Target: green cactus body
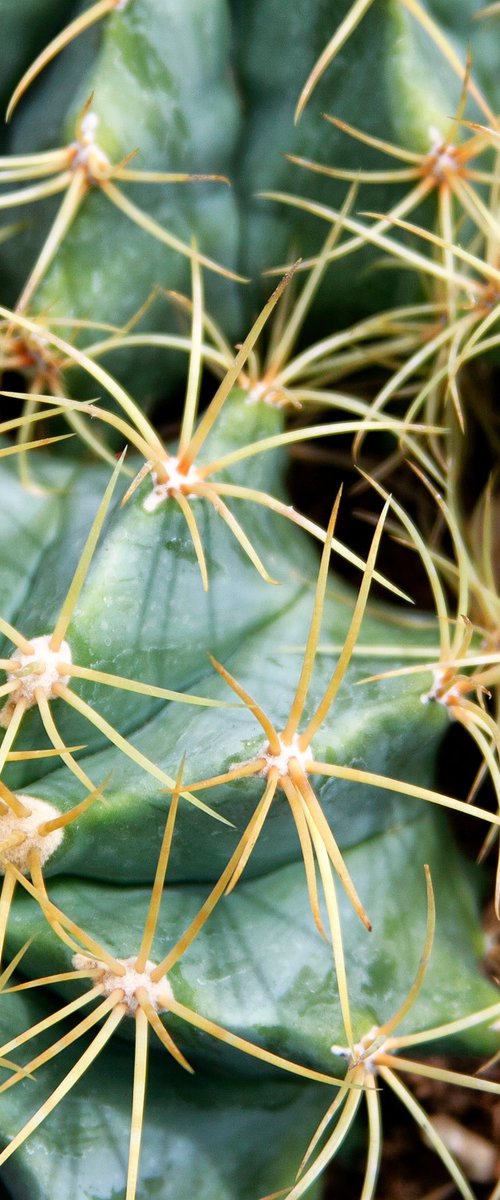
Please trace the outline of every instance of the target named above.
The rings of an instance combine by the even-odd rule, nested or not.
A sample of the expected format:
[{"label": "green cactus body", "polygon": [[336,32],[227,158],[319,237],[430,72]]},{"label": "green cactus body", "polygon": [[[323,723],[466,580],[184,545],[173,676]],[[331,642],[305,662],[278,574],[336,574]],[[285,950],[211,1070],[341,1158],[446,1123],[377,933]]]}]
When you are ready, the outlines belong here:
[{"label": "green cactus body", "polygon": [[[490,851],[500,826],[498,591],[495,575],[495,476],[480,478],[472,538],[457,480],[472,409],[482,412],[493,464],[498,447],[482,409],[498,315],[498,227],[486,203],[498,130],[477,82],[498,88],[487,30],[479,28],[471,74],[465,63],[471,5],[414,0],[302,0],[291,7],[280,0],[98,0],[93,6],[46,3],[47,36],[61,35],[43,54],[37,11],[25,0],[5,16],[12,54],[4,81],[42,52],[13,95],[8,157],[0,161],[7,221],[30,196],[27,227],[1,243],[6,295],[0,295],[0,365],[7,382],[0,454],[0,1182],[10,1200],[297,1200],[323,1196],[321,1175],[339,1152],[353,1176],[368,1144],[361,1200],[375,1200],[382,1133],[380,1098],[390,1088],[425,1133],[464,1200],[475,1200],[465,1173],[403,1079],[411,1073],[499,1096],[500,1086],[477,1058],[498,1059],[499,993],[482,968],[488,946],[479,911],[487,874],[464,857],[448,817],[457,812]],[[289,446],[310,441],[319,461],[320,513],[334,505],[326,531],[288,503]],[[436,768],[451,721],[464,727],[482,758],[469,795],[457,800]],[[365,559],[343,543],[337,524],[351,504],[349,487],[335,495],[339,461],[369,497],[374,531]],[[169,440],[176,413],[162,406],[150,423],[143,409],[173,393],[188,356],[186,398],[177,441]],[[285,275],[256,319],[258,275],[293,255],[307,259]],[[419,558],[404,579],[378,562],[381,537],[395,539],[393,563]],[[470,1074],[429,1062],[436,1049],[470,1058]],[[165,323],[155,285],[173,302],[175,335],[155,336]],[[330,27],[353,25],[336,56],[322,50]],[[407,604],[422,575],[435,615]],[[204,411],[203,365],[222,380]],[[330,570],[342,557],[358,572],[355,587]],[[405,272],[377,269],[380,251],[404,261]],[[359,170],[363,185],[339,210]],[[98,364],[108,356],[123,385]],[[239,270],[253,277],[248,288],[237,287]],[[266,348],[257,341],[272,312]],[[487,775],[495,798],[478,789]],[[19,18],[30,26],[21,48]]]}]

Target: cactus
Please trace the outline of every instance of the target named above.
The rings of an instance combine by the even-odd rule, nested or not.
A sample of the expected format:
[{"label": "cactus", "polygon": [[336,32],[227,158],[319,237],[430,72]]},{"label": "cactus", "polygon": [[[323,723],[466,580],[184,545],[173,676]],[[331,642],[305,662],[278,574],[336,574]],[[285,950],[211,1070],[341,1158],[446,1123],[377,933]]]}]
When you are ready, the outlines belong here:
[{"label": "cactus", "polygon": [[[496,431],[488,393],[498,339],[498,217],[495,186],[496,119],[488,9],[468,59],[465,0],[450,15],[437,0],[363,0],[334,7],[338,28],[325,48],[325,6],[317,0],[301,5],[98,0],[91,7],[46,5],[54,39],[32,22],[29,44],[12,46],[20,79],[9,104],[10,131],[0,170],[8,222],[19,204],[41,203],[41,220],[5,227],[0,315],[5,379],[0,455],[0,671],[0,955],[0,1178],[7,1197],[244,1200],[323,1196],[326,1169],[335,1194],[338,1158],[359,1182],[360,1200],[375,1198],[386,1120],[384,1090],[403,1102],[464,1200],[474,1200],[466,1169],[415,1094],[413,1076],[496,1096],[500,999],[480,964],[486,948],[480,913],[489,873],[469,863],[455,839],[456,814],[487,857],[500,827],[498,582],[495,574]],[[328,457],[353,438],[346,463],[370,498],[375,529],[367,547],[354,546],[349,495],[324,472],[320,514],[305,515],[290,501],[288,472],[294,448]],[[475,780],[460,797],[443,770],[450,720],[480,755]],[[475,426],[491,432],[490,457],[468,513]],[[175,407],[182,366],[187,377],[177,436],[163,436]],[[410,602],[419,571],[432,611],[420,612]],[[436,1048],[462,1057],[460,1068],[431,1061]],[[411,496],[400,495],[403,458],[412,464]],[[403,545],[407,560],[382,558],[390,539]],[[262,270],[283,275],[276,285],[256,280]],[[493,900],[500,911],[500,870]]]}]

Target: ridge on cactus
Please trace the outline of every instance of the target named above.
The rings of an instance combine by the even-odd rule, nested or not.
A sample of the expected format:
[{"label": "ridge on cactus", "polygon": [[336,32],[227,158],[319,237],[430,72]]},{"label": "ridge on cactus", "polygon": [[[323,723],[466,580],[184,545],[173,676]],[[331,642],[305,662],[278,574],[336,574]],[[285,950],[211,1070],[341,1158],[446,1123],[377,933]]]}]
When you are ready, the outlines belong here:
[{"label": "ridge on cactus", "polygon": [[[150,171],[130,168],[128,164],[135,151],[120,163],[113,165],[96,140],[98,117],[91,109],[92,97],[90,97],[76,125],[75,140],[67,147],[45,152],[41,155],[14,156],[0,160],[0,182],[20,181],[47,175],[49,179],[21,190],[8,193],[0,198],[0,209],[29,203],[62,192],[66,194],[36,262],[15,307],[19,313],[25,311],[59,248],[89,189],[95,187],[104,193],[113,204],[148,233],[177,252],[192,258],[193,250],[162,227],[133,203],[113,181],[142,183],[229,182],[220,175],[190,175],[185,173]],[[206,267],[231,279],[242,280],[230,270],[200,254],[200,262]]]},{"label": "ridge on cactus", "polygon": [[[186,948],[185,937],[169,953],[166,960],[156,964],[149,961],[157,924],[182,784],[182,767],[179,772],[167,820],[141,943],[137,955],[127,958],[114,958],[90,936],[50,903],[39,870],[33,874],[37,884],[31,886],[19,875],[20,881],[37,899],[54,931],[65,941],[76,936],[79,940],[73,960],[74,971],[66,974],[67,979],[88,979],[92,985],[89,992],[37,1026],[14,1038],[0,1052],[2,1057],[7,1050],[16,1048],[98,997],[105,997],[92,1014],[30,1063],[28,1068],[13,1073],[0,1092],[21,1081],[27,1070],[31,1073],[84,1034],[101,1019],[105,1018],[104,1025],[68,1075],[0,1155],[1,1166],[60,1102],[88,1068],[126,1015],[135,1020],[135,1063],[126,1198],[135,1200],[139,1163],[146,1085],[149,1027],[153,1030],[162,1044],[181,1067],[192,1073],[193,1069],[160,1019],[160,1015],[170,1012],[242,1052],[302,1077],[325,1083],[342,1085],[342,1081],[288,1061],[229,1032],[176,1000],[167,973],[170,965],[178,960]],[[197,917],[197,932],[201,929],[214,904],[208,903]],[[58,977],[32,983],[57,982]],[[91,954],[82,955],[79,943]]]},{"label": "ridge on cactus", "polygon": [[[283,29],[284,64],[275,61],[269,49],[270,71],[275,65],[277,86],[283,95],[269,91],[269,107],[277,105],[276,135],[259,133],[259,94],[268,97],[263,50],[267,50],[262,33],[267,18],[274,27],[285,24],[286,8],[281,0],[273,0],[272,12],[256,2],[244,7],[235,0],[226,6],[219,0],[209,0],[210,10],[203,30],[196,21],[196,4],[190,0],[185,15],[186,26],[181,29],[175,17],[175,4],[163,11],[157,0],[133,0],[119,11],[90,6],[70,26],[70,42],[82,19],[85,41],[69,46],[64,34],[59,47],[69,47],[52,67],[53,77],[65,97],[74,94],[74,81],[70,80],[71,63],[78,63],[80,45],[90,47],[86,90],[80,86],[71,106],[69,121],[73,122],[91,90],[97,93],[97,110],[112,142],[109,147],[113,158],[113,144],[120,147],[114,157],[118,158],[129,153],[125,126],[112,100],[112,88],[130,86],[131,129],[136,124],[137,132],[131,135],[157,169],[162,168],[161,147],[166,145],[157,134],[149,86],[160,102],[164,90],[169,99],[162,116],[168,147],[181,171],[184,164],[178,153],[178,141],[171,121],[173,104],[177,120],[184,119],[179,102],[180,97],[189,116],[189,131],[194,152],[193,170],[233,175],[239,195],[230,199],[230,205],[213,200],[218,238],[214,238],[214,227],[208,213],[212,199],[207,199],[207,221],[199,219],[198,198],[191,201],[194,225],[201,245],[213,251],[212,258],[251,275],[272,263],[273,241],[251,245],[254,235],[248,209],[251,191],[289,186],[289,169],[284,174],[278,163],[279,151],[294,151],[300,158],[307,155],[307,137],[318,151],[329,140],[316,134],[311,110],[295,131],[285,121],[285,112],[292,119],[300,70],[304,74],[308,60],[313,61],[324,34],[324,16],[320,0],[311,0],[310,28],[303,40],[302,55],[297,54],[299,15]],[[469,0],[461,0],[445,22],[441,12],[439,22],[429,10],[434,5],[409,6],[396,0],[389,4],[377,2],[367,14],[366,52],[361,44],[363,64],[359,69],[370,74],[381,71],[372,43],[374,30],[389,38],[388,78],[376,75],[374,111],[380,107],[380,119],[369,132],[394,142],[406,132],[409,149],[422,150],[420,143],[439,108],[446,120],[455,105],[455,80],[467,74],[466,54],[462,65],[459,46],[468,43],[464,28]],[[95,283],[85,269],[84,245],[88,240],[91,222],[86,218],[75,223],[70,246],[56,259],[37,300],[37,309],[56,306],[61,315],[84,317],[85,309],[65,277],[79,262],[82,289]],[[346,93],[343,64],[336,64],[322,82],[322,106],[327,111],[333,111],[350,125],[363,124],[352,117],[367,98],[364,80],[358,105],[354,104],[351,87]],[[188,37],[202,57],[204,77],[214,90],[214,104],[229,127],[225,147],[220,146],[220,123],[210,122],[200,100],[193,73],[194,64],[184,56]],[[171,35],[162,52],[170,74],[163,79],[143,81],[143,62],[149,55],[153,61],[159,48],[157,32],[163,33],[162,15],[171,28]],[[218,315],[225,308],[224,326],[229,326],[231,309],[247,305],[247,321],[253,313],[248,296],[236,296],[233,289],[225,289],[216,300]],[[37,93],[32,94],[19,123],[37,136],[36,105]],[[144,296],[158,281],[158,271],[146,247],[144,267]],[[112,221],[108,222],[103,206],[94,206],[96,234],[102,247],[101,230],[113,238]],[[270,213],[261,218],[270,232],[276,229],[283,257],[286,247],[278,229],[287,223],[287,213],[276,221]],[[189,246],[189,235],[174,198],[171,207],[176,231]],[[238,253],[232,215],[234,208],[243,210],[243,224],[239,232],[241,245]],[[51,110],[50,77],[42,81],[40,106]],[[235,139],[237,117],[242,121],[244,152],[240,165]],[[184,79],[176,76],[177,62],[193,79],[193,105]],[[121,311],[117,324],[124,324],[128,314],[123,295],[116,291],[114,298]],[[476,67],[481,68],[488,55],[484,40],[479,35]],[[157,201],[162,221],[170,229],[169,202]],[[485,96],[471,79],[467,90],[472,102],[477,105],[476,95]],[[347,53],[355,55],[360,46],[359,30],[354,31],[352,52],[349,43]],[[235,42],[230,54],[228,19],[233,23]],[[409,83],[408,71],[415,71],[415,104]],[[226,239],[219,221],[225,217],[232,230]],[[173,286],[185,288],[185,277],[180,270]],[[252,60],[253,44],[259,48],[259,67]],[[204,143],[198,135],[208,123],[208,139]],[[19,138],[11,143],[15,154],[23,147]],[[364,155],[358,167],[370,166],[370,156]],[[202,33],[206,33],[208,53],[203,54]],[[244,103],[231,85],[233,74]],[[432,62],[430,74],[426,74],[430,48]],[[130,307],[137,308],[142,297],[137,295]],[[170,279],[162,273],[160,282],[168,286]],[[104,319],[107,314],[102,308],[94,313]],[[299,226],[294,219],[292,223],[295,239]],[[352,157],[348,153],[344,165],[348,170]],[[305,249],[301,239],[297,244],[297,253]],[[209,154],[210,142],[214,147],[212,163]],[[244,41],[238,42],[240,22]],[[487,120],[494,124],[489,106]],[[353,288],[358,292],[357,280],[353,280]],[[19,274],[11,263],[13,276]],[[132,241],[140,248],[134,234]],[[144,96],[144,113],[140,105]],[[308,158],[322,157],[316,153]]]},{"label": "ridge on cactus", "polygon": [[[302,89],[295,111],[295,121],[299,120],[318,82],[372,5],[377,0],[354,0],[346,15],[322,53]],[[411,14],[435,43],[442,54],[459,76],[464,75],[464,70],[451,42],[443,34],[439,27],[419,0],[398,0],[401,5]],[[490,117],[491,111],[481,92],[473,80],[468,80],[468,88],[481,108]]]}]

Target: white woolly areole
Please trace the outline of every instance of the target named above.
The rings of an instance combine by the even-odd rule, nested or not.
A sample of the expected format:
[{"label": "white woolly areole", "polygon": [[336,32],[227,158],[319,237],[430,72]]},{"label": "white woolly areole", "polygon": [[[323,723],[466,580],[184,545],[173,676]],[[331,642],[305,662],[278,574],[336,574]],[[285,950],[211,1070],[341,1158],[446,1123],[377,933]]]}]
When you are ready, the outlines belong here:
[{"label": "white woolly areole", "polygon": [[29,336],[24,332],[18,331],[15,335],[15,340],[20,343],[23,353],[28,356],[30,365],[45,368],[53,365],[53,354],[48,339],[40,333],[30,332]]},{"label": "white woolly areole", "polygon": [[266,776],[272,766],[278,769],[280,776],[285,776],[289,774],[289,765],[291,760],[296,761],[305,772],[308,763],[312,761],[313,756],[310,747],[302,750],[299,744],[299,737],[296,733],[289,743],[285,743],[279,735],[280,751],[279,755],[275,755],[271,753],[268,745],[261,756],[265,759],[266,765],[263,769],[262,774]]},{"label": "white woolly areole", "polygon": [[145,511],[151,512],[156,510],[165,500],[172,496],[174,491],[180,491],[189,499],[199,499],[198,493],[189,493],[189,485],[202,482],[201,478],[195,466],[191,465],[187,472],[180,472],[179,467],[179,459],[172,455],[164,462],[164,470],[167,476],[166,480],[159,482],[156,472],[152,472],[153,487],[151,493],[145,498],[143,506]]},{"label": "white woolly areole", "polygon": [[444,180],[449,172],[456,172],[458,168],[456,153],[454,146],[445,143],[439,130],[432,126],[429,131],[431,138],[431,144],[429,153],[429,157],[432,165],[432,173],[435,179],[440,182]]},{"label": "white woolly areole", "polygon": [[24,654],[17,648],[12,658],[20,665],[18,669],[7,672],[8,681],[17,683],[16,690],[10,693],[7,707],[11,708],[13,703],[23,700],[28,708],[36,704],[35,693],[41,689],[48,700],[54,698],[54,686],[60,683],[67,684],[70,680],[70,675],[64,675],[58,670],[59,666],[72,663],[71,651],[67,642],[63,641],[59,649],[55,651],[50,646],[51,634],[29,639],[34,653]]},{"label": "white woolly areole", "polygon": [[73,143],[71,147],[75,152],[71,165],[74,170],[83,166],[87,169],[89,178],[97,181],[104,176],[108,175],[111,164],[109,159],[96,140],[95,136],[97,127],[99,123],[99,118],[97,114],[91,111],[85,114],[81,121],[78,140]]},{"label": "white woolly areole", "polygon": [[151,976],[156,964],[148,960],[143,972],[139,972],[134,968],[138,957],[132,956],[126,959],[117,958],[116,961],[125,967],[125,975],[114,974],[109,966],[96,958],[77,954],[73,956],[72,963],[76,970],[101,970],[101,977],[97,980],[100,984],[104,995],[109,996],[114,991],[118,989],[123,992],[123,1002],[127,1007],[129,1016],[134,1016],[138,1007],[138,1001],[135,995],[139,989],[144,989],[147,994],[148,1000],[156,1012],[167,1011],[173,998],[173,992],[168,980],[164,978],[157,982],[152,980]]},{"label": "white woolly areole", "polygon": [[384,1051],[384,1043],[381,1043],[374,1052],[370,1055],[370,1047],[376,1039],[379,1031],[378,1026],[373,1026],[363,1037],[358,1043],[354,1043],[352,1051],[349,1047],[345,1047],[335,1044],[331,1045],[331,1052],[336,1055],[346,1059],[351,1067],[361,1064],[365,1066],[366,1070],[373,1074],[377,1074],[377,1056]]},{"label": "white woolly areole", "polygon": [[435,702],[447,707],[455,701],[460,700],[461,694],[460,689],[456,686],[452,685],[448,687],[445,686],[448,672],[440,668],[436,668],[433,672],[434,682],[430,690],[420,696],[421,704],[427,704],[431,702]]},{"label": "white woolly areole", "polygon": [[99,123],[99,118],[97,114],[91,111],[82,118],[80,129],[81,139],[82,143],[92,144],[94,142],[96,129]]},{"label": "white woolly areole", "polygon": [[19,816],[5,805],[5,811],[0,811],[0,845],[17,834],[24,839],[19,844],[8,848],[0,854],[0,874],[5,874],[6,863],[10,863],[24,874],[29,873],[29,859],[32,851],[37,851],[42,867],[60,845],[64,836],[63,828],[59,828],[43,835],[38,831],[47,822],[53,820],[61,815],[57,808],[43,800],[32,796],[16,793],[16,797],[28,811],[28,816]]},{"label": "white woolly areole", "polygon": [[283,407],[282,393],[274,386],[264,380],[259,380],[248,391],[245,401],[247,405],[254,405],[261,402],[266,404],[271,407]]}]

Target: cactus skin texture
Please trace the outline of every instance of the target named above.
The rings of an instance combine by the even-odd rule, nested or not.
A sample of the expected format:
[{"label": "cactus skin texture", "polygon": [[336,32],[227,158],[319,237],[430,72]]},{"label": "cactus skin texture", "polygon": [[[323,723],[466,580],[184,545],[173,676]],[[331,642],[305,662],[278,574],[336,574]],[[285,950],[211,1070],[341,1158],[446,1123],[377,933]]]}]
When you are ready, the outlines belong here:
[{"label": "cactus skin texture", "polygon": [[[6,30],[13,49],[5,90],[39,53],[39,63],[14,94],[0,171],[5,194],[34,187],[25,228],[4,230],[0,325],[5,389],[0,436],[0,1194],[11,1200],[296,1200],[336,1195],[336,1154],[359,1181],[360,1200],[376,1200],[385,1089],[402,1101],[436,1151],[436,1190],[444,1167],[464,1200],[475,1200],[464,1169],[419,1106],[405,1072],[497,1096],[499,993],[482,964],[488,947],[480,916],[488,875],[468,860],[454,837],[455,816],[491,850],[500,825],[496,688],[499,677],[492,525],[493,483],[486,488],[477,562],[469,546],[456,482],[461,455],[460,354],[477,353],[493,326],[499,296],[493,218],[472,202],[467,250],[454,224],[455,193],[439,177],[436,227],[433,195],[408,215],[434,231],[425,304],[421,303],[423,270],[407,254],[404,272],[379,269],[379,249],[364,239],[347,254],[349,208],[373,204],[368,178],[344,200],[352,172],[377,170],[376,148],[321,120],[320,110],[426,158],[430,126],[447,127],[465,89],[477,120],[488,120],[479,86],[496,100],[490,38],[479,28],[472,67],[465,66],[469,2],[372,0],[314,88],[299,122],[292,123],[298,94],[324,47],[326,32],[348,18],[348,3],[218,0],[98,0],[94,6],[46,3],[42,31],[30,0],[20,0]],[[338,526],[351,501],[318,472],[331,516],[326,530],[291,507],[288,480],[293,442],[324,446],[326,408],[327,460],[339,417],[356,440],[357,485],[375,491],[375,524],[359,557],[342,542]],[[482,773],[468,798],[457,799],[443,781],[443,743],[452,719],[463,724],[482,753]],[[379,553],[393,535],[426,573],[437,615],[410,606],[414,577],[396,578]],[[413,460],[411,516],[386,485],[391,463]],[[322,251],[310,203],[345,206]],[[376,209],[391,210],[415,179],[392,180],[387,166]],[[312,262],[293,265],[274,293],[260,272],[287,262],[291,246]],[[487,189],[496,128],[478,133]],[[200,401],[203,363],[218,377],[211,404]],[[263,202],[254,192],[301,192],[305,202]],[[163,441],[178,420],[177,380],[188,379],[178,437]],[[429,1061],[436,1053],[461,1056],[460,1073]],[[297,161],[334,162],[340,181]],[[421,534],[415,514],[424,498],[434,515]],[[479,274],[479,233],[489,237],[484,280]],[[488,773],[499,811],[478,785]],[[7,222],[18,220],[16,197],[3,205]],[[365,471],[364,439],[373,435],[373,458]],[[20,18],[30,27],[27,43],[17,39]],[[350,561],[350,584],[341,576],[340,558]]]}]

